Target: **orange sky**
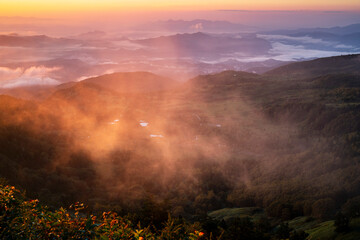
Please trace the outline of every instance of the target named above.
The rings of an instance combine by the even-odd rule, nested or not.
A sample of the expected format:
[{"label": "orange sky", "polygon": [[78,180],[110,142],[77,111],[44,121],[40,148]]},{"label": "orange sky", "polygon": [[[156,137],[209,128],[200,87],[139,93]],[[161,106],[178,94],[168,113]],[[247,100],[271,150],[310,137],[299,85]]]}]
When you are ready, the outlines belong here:
[{"label": "orange sky", "polygon": [[58,17],[67,14],[80,14],[85,16],[92,13],[97,12],[146,11],[151,11],[190,10],[206,10],[229,9],[264,10],[360,10],[360,0],[268,0],[251,0],[246,1],[232,0],[177,0],[0,0],[0,16],[19,16]]}]

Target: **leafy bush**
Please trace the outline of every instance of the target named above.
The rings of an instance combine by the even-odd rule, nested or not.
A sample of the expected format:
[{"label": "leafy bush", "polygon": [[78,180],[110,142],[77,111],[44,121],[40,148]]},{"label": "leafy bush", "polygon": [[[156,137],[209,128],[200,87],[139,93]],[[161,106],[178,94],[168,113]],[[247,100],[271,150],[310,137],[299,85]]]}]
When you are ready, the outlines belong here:
[{"label": "leafy bush", "polygon": [[52,211],[46,207],[41,205],[38,200],[26,200],[24,194],[12,186],[0,186],[0,239],[140,239],[185,239],[194,240],[200,238],[205,234],[199,231],[200,227],[196,224],[189,224],[178,219],[174,219],[170,218],[164,223],[164,227],[160,230],[151,231],[150,226],[145,228],[141,227],[140,223],[136,225],[126,218],[118,216],[113,212],[104,212],[100,218],[93,215],[85,216],[79,212],[84,209],[84,205],[79,203],[72,205],[69,211],[62,208]]}]

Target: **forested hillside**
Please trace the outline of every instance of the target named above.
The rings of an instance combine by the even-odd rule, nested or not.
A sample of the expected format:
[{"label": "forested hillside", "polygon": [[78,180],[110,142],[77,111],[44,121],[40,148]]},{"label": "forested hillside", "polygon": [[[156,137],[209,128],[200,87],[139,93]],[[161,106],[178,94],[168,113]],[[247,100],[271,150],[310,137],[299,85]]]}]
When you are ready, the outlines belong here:
[{"label": "forested hillside", "polygon": [[[88,221],[87,214],[98,215],[105,211],[114,211],[120,216],[132,215],[132,223],[141,222],[141,228],[130,224],[132,232],[150,226],[145,232],[154,240],[166,233],[169,214],[180,222],[184,239],[197,239],[198,235],[188,235],[187,229],[204,233],[204,239],[304,239],[319,234],[316,229],[321,221],[327,223],[323,227],[332,227],[330,236],[319,239],[344,239],[359,236],[358,219],[360,215],[360,98],[359,54],[290,64],[261,75],[232,71],[226,71],[218,74],[198,76],[177,87],[151,89],[139,87],[149,75],[153,81],[154,75],[142,73],[137,77],[133,75],[131,86],[135,91],[125,93],[118,89],[125,84],[123,74],[118,85],[114,74],[112,80],[97,84],[94,79],[68,85],[56,90],[48,98],[35,101],[22,100],[4,95],[0,95],[0,177],[25,192],[30,199],[38,199],[48,205],[51,210],[81,202],[88,206],[83,212],[77,226],[65,226],[72,231]],[[21,196],[13,211],[41,211]],[[0,230],[4,232],[11,225],[9,220]],[[8,216],[7,210],[2,209],[1,216]],[[61,213],[54,211],[46,213],[54,216]],[[3,186],[2,193],[12,190]],[[26,204],[26,210],[15,209]],[[98,233],[91,233],[88,238],[93,238]],[[197,222],[200,228],[190,225]],[[7,204],[3,200],[1,208]]]}]

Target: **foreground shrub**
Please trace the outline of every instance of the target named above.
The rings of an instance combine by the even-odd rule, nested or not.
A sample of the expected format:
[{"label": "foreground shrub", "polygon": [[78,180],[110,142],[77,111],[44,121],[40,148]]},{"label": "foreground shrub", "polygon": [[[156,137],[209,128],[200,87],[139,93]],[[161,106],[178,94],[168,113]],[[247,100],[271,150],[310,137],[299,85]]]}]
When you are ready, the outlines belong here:
[{"label": "foreground shrub", "polygon": [[155,240],[160,239],[186,239],[193,240],[201,238],[203,233],[199,231],[199,226],[195,224],[192,225],[178,219],[169,218],[161,230],[150,230],[150,227],[143,228],[140,223],[136,224],[132,223],[129,219],[119,216],[115,213],[111,212],[105,212],[100,218],[92,215],[86,216],[78,212],[84,209],[84,205],[79,203],[75,204],[68,210],[61,208],[52,212],[46,207],[41,205],[38,200],[27,200],[23,194],[13,186],[0,186],[0,239],[98,239],[151,239]]}]

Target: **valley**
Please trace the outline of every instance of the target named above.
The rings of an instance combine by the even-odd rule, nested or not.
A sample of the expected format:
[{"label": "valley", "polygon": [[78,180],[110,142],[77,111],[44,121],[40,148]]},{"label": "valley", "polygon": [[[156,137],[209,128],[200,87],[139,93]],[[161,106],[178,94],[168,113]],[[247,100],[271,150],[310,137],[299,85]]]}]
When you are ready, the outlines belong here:
[{"label": "valley", "polygon": [[[246,222],[237,223],[236,217],[248,217],[256,224],[266,219],[269,229],[261,231],[262,237],[256,238],[251,229],[247,239],[270,239],[278,225],[286,224],[300,233],[301,229],[311,236],[318,236],[319,229],[335,219],[338,211],[352,218],[347,238],[333,230],[331,237],[322,239],[356,239],[358,232],[360,136],[360,80],[359,76],[360,56],[355,54],[294,63],[260,74],[237,71],[226,71],[214,74],[201,75],[184,82],[179,82],[148,72],[115,73],[51,87],[45,96],[22,99],[5,95],[0,95],[0,176],[7,182],[26,192],[28,198],[37,199],[54,209],[80,201],[88,206],[84,213],[100,214],[105,211],[116,211],[121,217],[133,212],[136,220],[159,227],[167,218],[167,213],[191,222],[200,222],[207,237],[221,235],[220,228],[225,229],[225,239],[235,239],[229,229],[236,226],[248,226]],[[224,217],[227,227],[221,222]]]}]

